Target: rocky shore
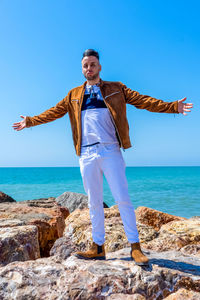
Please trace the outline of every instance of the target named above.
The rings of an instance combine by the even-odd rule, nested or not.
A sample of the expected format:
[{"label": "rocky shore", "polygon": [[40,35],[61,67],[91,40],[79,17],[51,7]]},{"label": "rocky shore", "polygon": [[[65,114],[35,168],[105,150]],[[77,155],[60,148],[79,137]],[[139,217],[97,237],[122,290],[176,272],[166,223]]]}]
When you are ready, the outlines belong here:
[{"label": "rocky shore", "polygon": [[99,299],[158,300],[162,299],[171,300],[200,299],[200,215],[189,219],[171,215],[146,207],[137,207],[136,216],[142,250],[150,258],[150,265],[146,267],[138,267],[130,258],[130,246],[126,238],[117,205],[109,208],[104,205],[105,219],[107,259],[105,261],[85,260],[79,259],[73,255],[76,250],[86,249],[91,242],[91,226],[87,204],[87,197],[83,195],[67,192],[57,198],[39,199],[19,202],[0,192],[0,299],[31,300]]}]

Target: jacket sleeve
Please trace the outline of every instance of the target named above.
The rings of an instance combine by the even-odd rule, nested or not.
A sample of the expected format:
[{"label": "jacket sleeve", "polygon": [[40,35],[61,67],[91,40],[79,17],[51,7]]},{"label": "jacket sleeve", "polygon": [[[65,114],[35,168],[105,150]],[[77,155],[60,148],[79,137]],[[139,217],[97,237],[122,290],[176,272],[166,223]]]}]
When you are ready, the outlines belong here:
[{"label": "jacket sleeve", "polygon": [[50,108],[39,115],[31,117],[29,116],[26,117],[26,127],[30,127],[46,123],[53,121],[64,116],[68,111],[68,95],[58,103],[57,102],[56,106]]},{"label": "jacket sleeve", "polygon": [[123,92],[125,97],[126,103],[133,105],[137,108],[141,109],[145,109],[151,112],[168,113],[179,113],[178,110],[178,101],[170,102],[164,102],[163,100],[159,100],[155,98],[146,95],[142,95],[137,92],[132,90],[125,85],[121,83]]}]

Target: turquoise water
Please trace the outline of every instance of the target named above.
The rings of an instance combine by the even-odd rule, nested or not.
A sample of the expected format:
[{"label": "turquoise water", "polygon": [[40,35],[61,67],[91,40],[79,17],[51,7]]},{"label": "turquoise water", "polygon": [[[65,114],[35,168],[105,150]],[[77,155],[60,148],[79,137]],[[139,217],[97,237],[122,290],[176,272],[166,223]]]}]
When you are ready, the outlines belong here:
[{"label": "turquoise water", "polygon": [[[188,218],[193,216],[200,215],[200,167],[127,167],[126,172],[129,188],[129,193],[135,209],[139,206],[147,206],[168,213]],[[71,191],[85,194],[79,168],[73,167],[59,167],[41,168],[0,168],[0,191],[4,192],[12,197],[17,201],[27,200],[50,197],[56,197],[66,191]],[[109,206],[115,204],[106,181],[104,179],[104,200]]]}]

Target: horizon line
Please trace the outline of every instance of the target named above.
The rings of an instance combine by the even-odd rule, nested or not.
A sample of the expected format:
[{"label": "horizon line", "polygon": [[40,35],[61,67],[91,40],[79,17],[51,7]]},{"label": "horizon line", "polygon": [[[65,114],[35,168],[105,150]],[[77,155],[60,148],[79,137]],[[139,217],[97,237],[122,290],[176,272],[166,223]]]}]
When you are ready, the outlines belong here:
[{"label": "horizon line", "polygon": [[[78,166],[11,166],[13,167],[9,166],[5,166],[1,167],[0,165],[0,168],[81,168]],[[133,166],[127,165],[126,168],[131,167],[200,167],[200,165],[151,165]]]}]

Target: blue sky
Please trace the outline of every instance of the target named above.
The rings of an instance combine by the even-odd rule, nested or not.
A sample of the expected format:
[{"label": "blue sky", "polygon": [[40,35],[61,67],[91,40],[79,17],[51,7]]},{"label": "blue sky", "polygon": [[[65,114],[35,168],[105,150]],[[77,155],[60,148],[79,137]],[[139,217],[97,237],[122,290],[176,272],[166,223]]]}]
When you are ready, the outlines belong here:
[{"label": "blue sky", "polygon": [[199,88],[200,80],[200,28],[199,13],[200,5],[198,1],[113,1],[88,1],[16,0],[10,1],[0,0],[0,36],[1,40],[0,55],[0,95],[1,109],[0,128],[1,148],[0,167],[25,166],[78,166],[78,158],[75,154],[72,139],[70,123],[67,115],[53,122],[16,132],[12,129],[11,124],[20,120],[20,115],[36,115],[51,107],[64,98],[68,91],[74,87],[82,84],[85,80],[81,72],[81,57],[84,50],[88,48],[93,48],[99,51],[102,68],[101,76],[102,80],[121,81],[132,89],[144,94],[166,101],[174,101],[187,96],[187,102],[192,102],[194,107],[191,113],[186,116],[170,114],[159,114],[137,109],[133,106],[127,106],[127,112],[130,128],[130,135],[133,147],[125,151],[124,157],[128,166],[163,166],[200,165],[200,140],[199,136],[200,104]]}]

